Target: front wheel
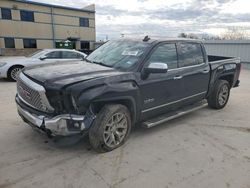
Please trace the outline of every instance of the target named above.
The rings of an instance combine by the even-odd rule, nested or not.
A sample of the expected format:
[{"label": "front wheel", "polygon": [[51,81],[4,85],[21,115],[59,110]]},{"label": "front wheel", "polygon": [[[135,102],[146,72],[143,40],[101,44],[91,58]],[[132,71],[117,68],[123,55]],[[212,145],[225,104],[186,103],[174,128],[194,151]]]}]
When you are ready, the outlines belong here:
[{"label": "front wheel", "polygon": [[216,109],[220,109],[224,108],[228,101],[230,93],[230,86],[228,81],[224,80],[218,80],[218,81],[215,85],[213,92],[210,95],[207,100],[208,101],[208,105],[212,108]]},{"label": "front wheel", "polygon": [[100,152],[107,152],[115,149],[124,144],[128,137],[130,133],[131,127],[131,118],[130,113],[125,105],[115,104],[113,105],[105,105],[98,114],[97,117],[94,122],[89,131],[89,138],[91,146],[97,151]]},{"label": "front wheel", "polygon": [[18,73],[24,68],[21,66],[14,66],[10,68],[8,72],[8,76],[7,74],[9,80],[14,81],[18,80],[17,79],[17,77]]}]

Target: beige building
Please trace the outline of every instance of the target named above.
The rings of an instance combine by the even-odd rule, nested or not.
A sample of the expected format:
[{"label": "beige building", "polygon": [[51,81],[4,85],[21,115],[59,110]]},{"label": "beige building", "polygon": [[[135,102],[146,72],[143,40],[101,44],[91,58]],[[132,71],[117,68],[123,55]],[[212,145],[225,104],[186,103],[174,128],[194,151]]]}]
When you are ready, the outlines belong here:
[{"label": "beige building", "polygon": [[82,9],[78,8],[67,7],[36,2],[23,0],[0,0],[0,54],[7,54],[10,52],[18,53],[23,51],[28,52],[39,49],[59,47],[57,42],[66,41],[71,41],[73,48],[80,50],[90,50],[94,48],[94,43],[96,39],[95,24],[95,9],[94,5],[91,5]]}]

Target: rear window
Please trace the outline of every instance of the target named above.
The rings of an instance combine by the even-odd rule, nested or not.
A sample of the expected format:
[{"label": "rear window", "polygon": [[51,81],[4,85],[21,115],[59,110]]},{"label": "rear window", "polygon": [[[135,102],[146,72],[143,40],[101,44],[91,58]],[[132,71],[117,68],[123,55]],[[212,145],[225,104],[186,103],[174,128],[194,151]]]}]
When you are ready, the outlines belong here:
[{"label": "rear window", "polygon": [[180,67],[185,67],[194,65],[198,65],[204,63],[204,58],[201,45],[197,43],[180,43],[179,46],[179,63]]}]

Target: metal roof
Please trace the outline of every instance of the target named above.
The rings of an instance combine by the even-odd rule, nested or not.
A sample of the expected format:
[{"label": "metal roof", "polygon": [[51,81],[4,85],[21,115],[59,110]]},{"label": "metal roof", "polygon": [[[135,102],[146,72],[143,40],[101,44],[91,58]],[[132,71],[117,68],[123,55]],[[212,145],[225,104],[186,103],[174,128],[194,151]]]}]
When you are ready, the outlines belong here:
[{"label": "metal roof", "polygon": [[205,40],[202,42],[209,44],[250,44],[250,40],[245,39],[247,40]]},{"label": "metal roof", "polygon": [[30,4],[43,6],[55,8],[67,9],[68,10],[79,11],[84,12],[95,13],[95,11],[87,9],[82,8],[81,10],[81,8],[77,8],[64,6],[52,4],[50,4],[38,2],[27,0],[14,0],[15,2],[26,3]]}]

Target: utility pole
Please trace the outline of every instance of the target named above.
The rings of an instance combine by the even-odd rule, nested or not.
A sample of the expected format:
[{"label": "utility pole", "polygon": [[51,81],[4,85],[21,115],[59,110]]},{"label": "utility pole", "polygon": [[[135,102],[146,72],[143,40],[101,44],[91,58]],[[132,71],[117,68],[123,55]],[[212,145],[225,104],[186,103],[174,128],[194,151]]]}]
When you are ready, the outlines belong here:
[{"label": "utility pole", "polygon": [[55,38],[55,32],[54,17],[54,9],[55,8],[51,7],[51,19],[52,33],[53,47],[54,49],[56,46],[55,41],[56,43]]}]

